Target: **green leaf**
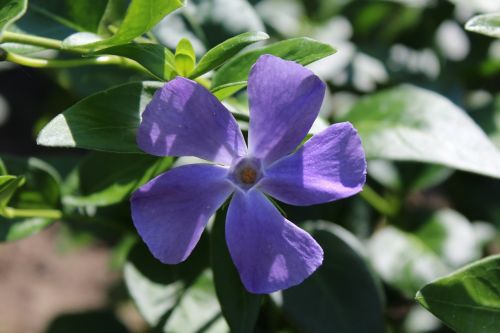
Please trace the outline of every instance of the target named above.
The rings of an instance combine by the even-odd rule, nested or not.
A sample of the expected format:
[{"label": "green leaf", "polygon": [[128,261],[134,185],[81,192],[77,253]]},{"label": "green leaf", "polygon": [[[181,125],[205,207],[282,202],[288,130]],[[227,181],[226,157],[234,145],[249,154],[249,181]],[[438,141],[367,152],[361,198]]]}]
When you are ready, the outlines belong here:
[{"label": "green leaf", "polygon": [[9,203],[10,207],[31,209],[42,208],[58,208],[60,205],[60,177],[57,171],[49,164],[37,158],[20,158],[8,156],[2,156],[9,172],[23,178],[25,182],[21,188],[16,191]]},{"label": "green leaf", "polygon": [[150,71],[154,75],[159,79],[166,81],[172,79],[175,75],[175,60],[174,55],[171,51],[159,44],[146,44],[131,43],[127,44],[115,46],[103,49],[94,54],[105,54],[123,56],[134,60]]},{"label": "green leaf", "polygon": [[52,20],[58,23],[66,26],[76,31],[87,31],[97,33],[100,25],[101,20],[106,11],[109,0],[96,0],[92,1],[82,0],[29,0],[29,10]]},{"label": "green leaf", "polygon": [[211,233],[211,255],[213,275],[217,296],[224,316],[231,329],[231,332],[238,333],[252,333],[259,313],[261,303],[263,299],[262,295],[253,294],[248,292],[241,283],[240,277],[233,263],[226,244],[225,237],[225,220],[226,216],[225,212],[219,211],[216,217]]},{"label": "green leaf", "polygon": [[413,297],[418,290],[427,283],[445,274],[449,273],[449,269],[442,261],[437,254],[432,251],[421,239],[412,234],[404,232],[394,227],[389,226],[378,230],[371,238],[367,244],[368,252],[373,268],[386,283],[397,289],[408,297]]},{"label": "green leaf", "polygon": [[66,204],[80,206],[104,206],[114,204],[128,199],[132,192],[152,178],[168,169],[173,164],[173,158],[170,157],[160,158],[148,155],[122,154],[114,154],[98,152],[93,152],[82,161],[71,176],[76,178],[79,192],[65,197],[62,201]]},{"label": "green leaf", "polygon": [[500,13],[493,13],[480,15],[475,16],[468,20],[465,26],[466,30],[497,38],[500,38]]},{"label": "green leaf", "polygon": [[216,300],[211,275],[205,270],[208,266],[208,240],[203,236],[193,252],[185,262],[175,265],[165,265],[153,258],[142,242],[134,247],[124,268],[124,276],[127,287],[140,312],[148,323],[158,332],[184,332],[188,333],[201,332],[204,327],[203,332],[222,332],[227,331],[227,327],[220,314],[220,308]]},{"label": "green leaf", "polygon": [[14,194],[17,189],[23,182],[23,178],[21,177],[12,176],[8,175],[3,175],[5,176],[0,176],[0,213],[2,212],[3,208],[5,208]]},{"label": "green leaf", "polygon": [[176,71],[179,75],[187,77],[191,73],[195,66],[196,60],[195,52],[189,40],[183,37],[179,42],[176,48],[175,57],[175,65]]},{"label": "green leaf", "polygon": [[246,81],[250,70],[252,66],[261,55],[265,54],[269,54],[277,56],[287,60],[292,60],[304,65],[306,65],[335,53],[337,51],[329,45],[307,38],[295,38],[279,42],[257,49],[243,53],[233,58],[222,66],[214,75],[212,86],[214,88],[234,82]]},{"label": "green leaf", "polygon": [[[369,268],[362,253],[362,247],[355,237],[346,230],[331,223],[318,221],[307,224],[313,235],[324,251],[324,262],[313,275],[299,285],[283,291],[282,296],[282,307],[285,315],[301,332],[305,332],[380,333],[384,332],[383,301],[379,283]],[[363,320],[359,320],[362,313]]]},{"label": "green leaf", "polygon": [[0,160],[0,176],[5,175],[7,174],[7,170],[4,163],[3,162],[1,158]]},{"label": "green leaf", "polygon": [[464,111],[440,95],[430,91],[409,85],[402,85],[361,99],[348,113],[342,120],[350,121],[358,129],[368,159],[382,159],[416,161],[439,164],[457,169],[494,177],[500,178],[500,153],[484,133]]},{"label": "green leaf", "polygon": [[140,116],[156,90],[162,85],[157,82],[138,82],[123,85],[92,95],[82,100],[54,118],[42,129],[37,138],[37,143],[44,146],[59,147],[75,147],[121,153],[143,153],[136,145],[136,131],[140,122]]},{"label": "green leaf", "polygon": [[27,0],[0,0],[0,37],[3,30],[4,30],[11,24],[22,16],[23,16],[26,11],[27,7]]},{"label": "green leaf", "polygon": [[234,82],[226,84],[214,88],[210,91],[220,100],[223,100],[231,96],[238,91],[242,89],[247,86],[247,81],[241,81],[237,82]]},{"label": "green leaf", "polygon": [[88,44],[85,47],[91,50],[95,50],[116,45],[129,43],[138,37],[152,29],[161,19],[173,11],[184,5],[184,0],[132,0],[128,8],[122,23],[115,34],[111,37],[99,42]]},{"label": "green leaf", "polygon": [[443,278],[438,279],[422,288],[416,296],[417,301],[424,307],[448,325],[459,333],[496,333],[500,331],[500,255],[486,258],[463,268]]},{"label": "green leaf", "polygon": [[15,241],[28,237],[39,232],[43,230],[55,222],[53,220],[41,218],[17,219],[6,219],[0,216],[0,242],[4,242]]},{"label": "green leaf", "polygon": [[190,75],[190,78],[195,78],[217,68],[223,64],[229,59],[235,55],[245,47],[256,42],[270,38],[265,32],[247,32],[231,38],[211,49],[202,57],[194,70]]}]

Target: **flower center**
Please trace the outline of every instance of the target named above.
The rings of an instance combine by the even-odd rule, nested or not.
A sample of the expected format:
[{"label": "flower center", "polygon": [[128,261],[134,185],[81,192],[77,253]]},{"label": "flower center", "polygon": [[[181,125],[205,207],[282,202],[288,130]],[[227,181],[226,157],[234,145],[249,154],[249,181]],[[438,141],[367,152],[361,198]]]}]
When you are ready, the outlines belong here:
[{"label": "flower center", "polygon": [[257,171],[253,169],[250,167],[245,167],[239,172],[240,179],[242,183],[250,185],[255,183],[257,178]]},{"label": "flower center", "polygon": [[242,158],[235,162],[231,168],[230,179],[232,182],[240,188],[246,191],[253,187],[253,186],[259,182],[263,175],[261,168],[261,163],[259,159],[253,158]]}]

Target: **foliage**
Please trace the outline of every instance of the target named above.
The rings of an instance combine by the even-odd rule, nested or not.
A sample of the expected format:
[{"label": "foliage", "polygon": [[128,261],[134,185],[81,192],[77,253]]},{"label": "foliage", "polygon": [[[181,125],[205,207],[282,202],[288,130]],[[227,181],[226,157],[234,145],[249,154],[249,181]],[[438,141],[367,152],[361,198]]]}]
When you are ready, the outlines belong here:
[{"label": "foliage", "polygon": [[[0,0],[0,60],[26,67],[14,71],[23,79],[23,91],[10,91],[3,77],[0,93],[15,101],[11,118],[3,125],[3,106],[0,102],[1,151],[0,158],[0,243],[23,239],[54,225],[71,229],[76,234],[90,233],[113,251],[113,266],[120,269],[129,295],[152,332],[435,332],[500,332],[500,260],[498,256],[500,219],[500,103],[499,6],[486,7],[478,1],[433,1],[225,0],[105,0],[93,1],[73,0]],[[223,238],[226,207],[221,208],[188,261],[174,266],[160,264],[137,238],[128,204],[131,193],[157,175],[185,162],[180,158],[147,156],[136,144],[136,133],[145,107],[163,84],[179,75],[199,82],[225,103],[244,129],[248,128],[248,97],[244,90],[252,64],[263,54],[271,54],[308,66],[329,84],[327,94],[313,133],[331,123],[349,120],[360,133],[368,161],[368,181],[362,194],[336,203],[296,208],[277,202],[287,218],[309,231],[326,252],[322,267],[302,284],[271,295],[256,295],[244,290]],[[60,317],[49,326],[48,333],[75,329],[112,332],[134,331],[107,309]],[[411,320],[420,305],[426,309],[421,321]],[[28,72],[42,83],[30,83],[27,67],[38,68]],[[0,75],[7,77],[11,71],[2,67]],[[25,111],[27,118],[16,118]]]}]

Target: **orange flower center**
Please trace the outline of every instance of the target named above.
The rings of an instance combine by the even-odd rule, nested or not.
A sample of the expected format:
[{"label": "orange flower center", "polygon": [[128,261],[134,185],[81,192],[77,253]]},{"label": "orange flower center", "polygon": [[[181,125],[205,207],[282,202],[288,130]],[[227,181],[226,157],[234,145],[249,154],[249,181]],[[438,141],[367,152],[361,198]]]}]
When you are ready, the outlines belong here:
[{"label": "orange flower center", "polygon": [[252,168],[248,167],[244,167],[240,172],[240,178],[243,183],[246,184],[251,185],[249,184],[254,184],[257,178],[257,171]]}]

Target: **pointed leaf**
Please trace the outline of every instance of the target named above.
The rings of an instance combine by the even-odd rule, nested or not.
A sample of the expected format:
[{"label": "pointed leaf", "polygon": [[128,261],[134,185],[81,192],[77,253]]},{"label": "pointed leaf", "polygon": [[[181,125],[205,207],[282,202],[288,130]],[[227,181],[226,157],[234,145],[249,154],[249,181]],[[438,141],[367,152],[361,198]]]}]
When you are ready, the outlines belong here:
[{"label": "pointed leaf", "polygon": [[304,65],[308,64],[335,53],[337,51],[329,45],[314,40],[309,38],[293,38],[243,53],[233,58],[222,66],[214,75],[212,86],[213,88],[221,86],[229,83],[247,80],[249,72],[252,66],[261,55],[266,54],[271,54],[287,60],[292,60]]},{"label": "pointed leaf", "polygon": [[98,42],[85,45],[86,48],[90,50],[95,50],[116,45],[129,43],[136,38],[149,31],[165,16],[184,5],[184,0],[132,0],[128,8],[122,23],[115,34],[111,37]]},{"label": "pointed leaf", "polygon": [[37,143],[44,146],[59,147],[75,147],[121,153],[143,153],[136,145],[136,131],[140,122],[140,115],[156,90],[162,85],[157,82],[139,82],[122,85],[90,96],[82,100],[54,118],[42,129],[37,138]]},{"label": "pointed leaf", "polygon": [[466,30],[474,32],[493,37],[500,38],[500,13],[493,13],[489,14],[478,15],[473,17],[468,21],[465,26]]},{"label": "pointed leaf", "polygon": [[447,276],[432,282],[421,289],[416,296],[417,301],[424,307],[448,325],[459,333],[496,333],[500,331],[500,255],[483,259],[465,267]]},{"label": "pointed leaf", "polygon": [[246,32],[229,39],[209,50],[200,60],[194,71],[190,74],[190,78],[195,78],[219,67],[245,47],[253,43],[270,38],[265,32]]},{"label": "pointed leaf", "polygon": [[187,77],[191,73],[195,66],[196,60],[195,53],[193,47],[188,39],[184,38],[179,41],[179,42],[176,48],[175,57],[175,66],[176,70],[179,75]]},{"label": "pointed leaf", "polygon": [[364,148],[368,159],[385,159],[415,161],[439,164],[457,169],[494,177],[500,178],[500,153],[486,135],[465,112],[445,98],[438,94],[424,89],[409,85],[404,85],[362,98],[343,119],[352,122],[359,132],[362,138]]}]

